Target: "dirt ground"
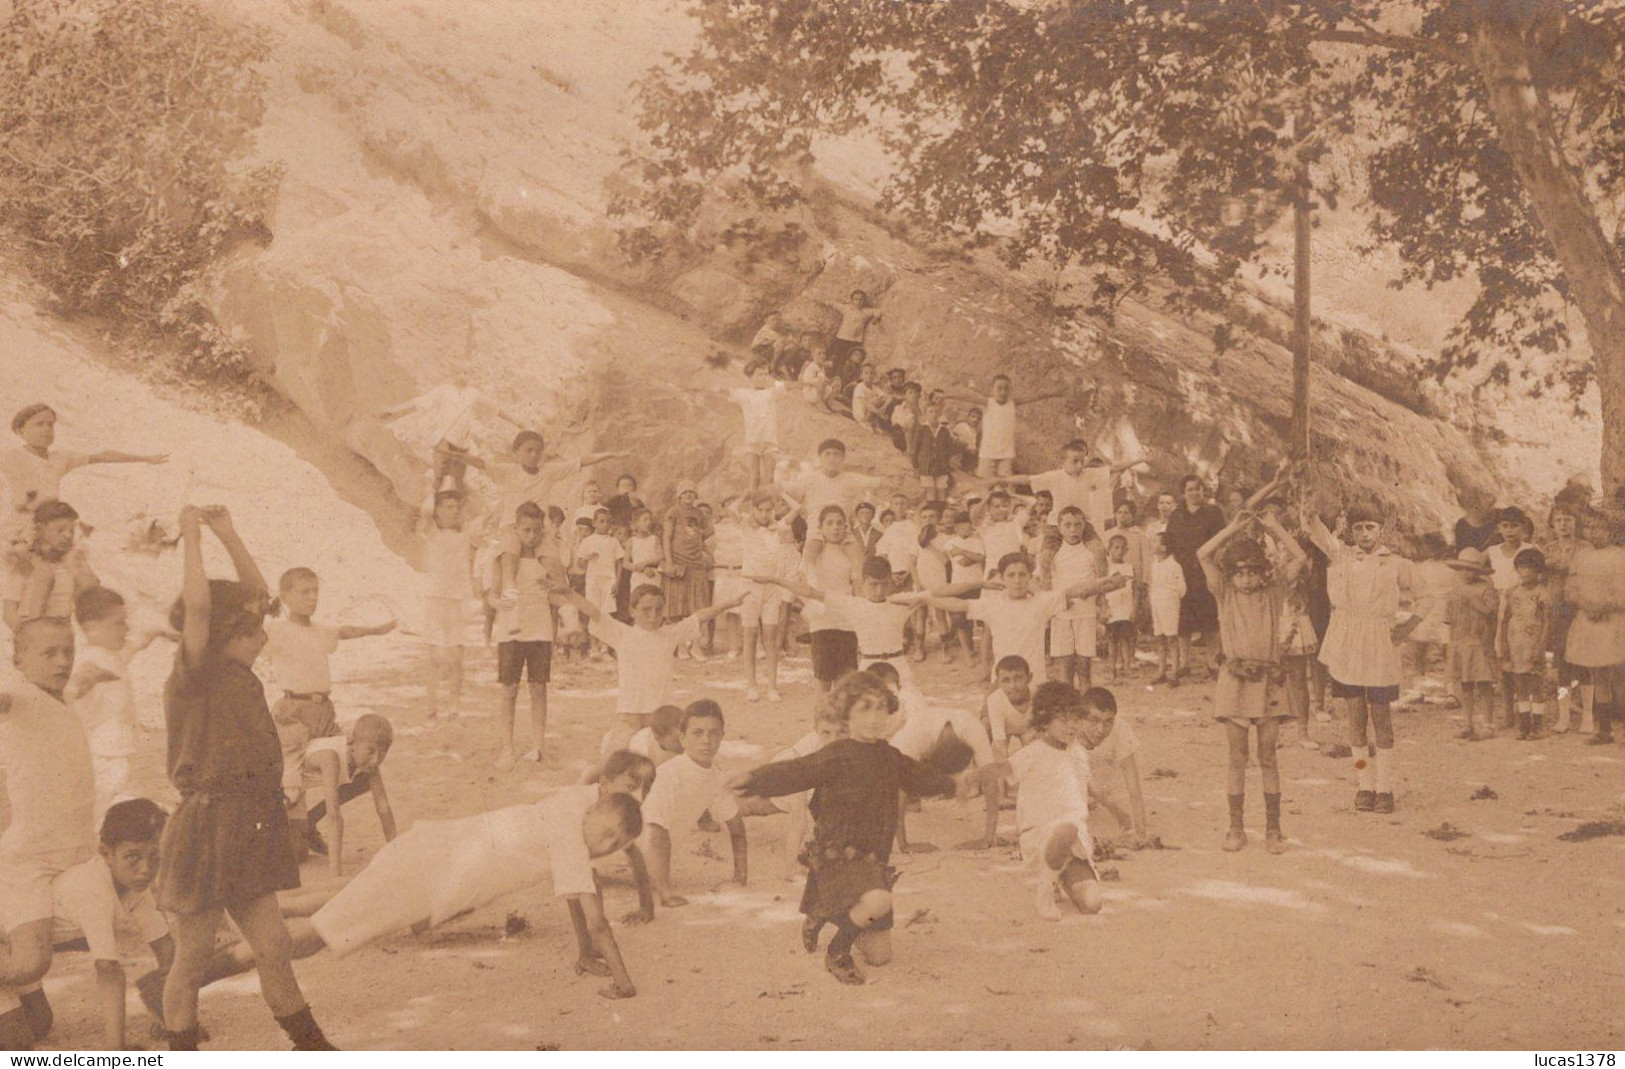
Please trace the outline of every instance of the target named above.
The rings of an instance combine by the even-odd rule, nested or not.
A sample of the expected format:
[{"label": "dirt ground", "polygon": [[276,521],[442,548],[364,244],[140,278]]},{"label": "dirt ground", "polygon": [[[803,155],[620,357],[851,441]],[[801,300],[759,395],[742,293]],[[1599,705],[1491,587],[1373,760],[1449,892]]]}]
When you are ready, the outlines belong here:
[{"label": "dirt ground", "polygon": [[[1236,855],[1218,850],[1225,824],[1223,731],[1209,719],[1207,686],[1149,690],[1144,677],[1116,689],[1123,714],[1137,726],[1151,829],[1169,848],[1124,853],[1101,915],[1046,923],[1034,914],[1030,882],[1012,850],[954,851],[980,830],[981,801],[927,802],[910,830],[943,850],[898,858],[896,958],[860,988],[842,988],[798,945],[798,882],[783,879],[781,816],[750,821],[751,883],[743,892],[710,893],[728,874],[726,834],[700,835],[677,864],[676,883],[693,901],[641,928],[616,927],[639,997],[613,1003],[598,996],[601,980],[573,976],[574,945],[564,910],[540,887],[421,937],[400,936],[341,960],[324,953],[298,964],[299,981],[335,1043],[350,1049],[814,1048],[1618,1048],[1625,1045],[1617,995],[1625,986],[1625,837],[1559,841],[1582,821],[1620,817],[1625,746],[1598,749],[1569,734],[1538,742],[1458,742],[1459,714],[1433,705],[1398,714],[1398,813],[1354,814],[1351,764],[1288,744],[1282,751],[1288,854],[1265,854],[1256,770],[1249,775],[1249,847]],[[612,664],[558,667],[546,767],[495,773],[493,655],[471,650],[469,705],[481,714],[426,729],[420,685],[421,652],[407,636],[349,644],[336,660],[341,719],[369,709],[392,717],[400,735],[385,770],[402,824],[535,800],[545,788],[572,780],[596,746],[612,709]],[[723,659],[678,667],[683,697],[716,696],[730,717],[723,765],[747,768],[806,731],[813,697],[806,658],[789,661],[783,705],[745,702],[739,664]],[[208,990],[202,1007],[217,1048],[282,1049],[284,1042],[247,975]],[[85,954],[63,954],[47,983],[59,1024],[47,1047],[84,1048],[99,1044],[91,965]],[[930,697],[967,703],[977,684],[968,669],[933,665],[919,676]],[[347,810],[352,869],[382,844],[364,799]],[[136,782],[166,801],[161,735],[149,735]],[[605,891],[614,919],[635,904],[624,876]],[[1422,834],[1447,822],[1467,835],[1445,842]],[[518,936],[503,935],[509,913],[530,922]],[[132,1034],[144,1035],[147,1021],[132,999]],[[306,866],[307,883],[327,877],[320,862]],[[1332,742],[1336,724],[1316,723],[1315,734]],[[1487,785],[1497,797],[1472,800]]]}]

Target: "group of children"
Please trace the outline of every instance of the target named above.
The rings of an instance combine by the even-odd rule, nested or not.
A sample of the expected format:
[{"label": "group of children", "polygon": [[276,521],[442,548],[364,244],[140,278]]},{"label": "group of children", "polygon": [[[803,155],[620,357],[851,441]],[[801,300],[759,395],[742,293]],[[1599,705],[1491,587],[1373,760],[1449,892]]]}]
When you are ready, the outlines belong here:
[{"label": "group of children", "polygon": [[[608,977],[607,998],[637,993],[605,912],[593,862],[623,853],[638,887],[637,924],[685,903],[674,858],[697,828],[727,828],[736,885],[749,880],[748,819],[784,814],[786,865],[805,873],[803,944],[844,984],[892,956],[892,852],[931,848],[907,837],[907,814],[920,797],[982,795],[985,828],[966,848],[991,848],[1012,793],[1019,849],[1033,865],[1039,915],[1100,909],[1091,806],[1140,846],[1150,841],[1136,757],[1139,743],[1092,663],[1104,654],[1115,682],[1133,678],[1143,627],[1161,644],[1162,681],[1187,677],[1193,631],[1206,630],[1215,663],[1213,717],[1226,726],[1231,851],[1245,847],[1245,774],[1256,745],[1270,853],[1285,851],[1277,752],[1282,721],[1306,718],[1315,661],[1346,711],[1360,811],[1394,811],[1393,718],[1406,642],[1425,650],[1437,617],[1473,737],[1495,684],[1526,735],[1539,735],[1545,708],[1578,708],[1609,739],[1625,657],[1625,548],[1610,512],[1560,506],[1544,553],[1516,509],[1499,514],[1499,545],[1464,547],[1438,570],[1388,551],[1379,515],[1350,508],[1331,531],[1313,514],[1292,518],[1290,477],[1213,509],[1199,481],[1161,499],[1151,524],[1112,492],[1121,471],[1072,441],[1054,471],[1016,476],[1007,457],[984,456],[985,493],[947,504],[947,487],[924,480],[925,502],[847,467],[844,443],[825,440],[813,469],[779,477],[775,384],[759,364],[737,399],[745,414],[750,489],[718,514],[686,483],[658,518],[626,475],[608,502],[591,482],[573,521],[554,501],[561,481],[616,454],[547,463],[542,435],[522,429],[505,461],[474,456],[463,419],[436,439],[433,486],[421,519],[428,578],[419,634],[428,646],[430,719],[458,715],[465,648],[491,641],[502,698],[496,766],[513,768],[518,690],[527,684],[534,761],[544,752],[553,650],[589,640],[614,655],[617,712],[584,779],[533,804],[397,830],[382,771],[395,731],[376,713],[340,727],[328,659],[340,643],[393,629],[319,624],[319,579],[307,568],[285,572],[274,597],[224,509],[185,507],[179,519],[183,587],[165,629],[135,630],[122,597],[101,585],[76,543],[78,516],[58,498],[61,478],[82,463],[164,459],[51,453],[54,412],[34,405],[17,416],[28,459],[0,458],[17,511],[4,605],[17,668],[0,687],[0,750],[12,818],[0,840],[0,1046],[28,1046],[52,1027],[40,984],[55,949],[80,934],[93,953],[108,1046],[129,1045],[114,922],[134,924],[157,958],[136,986],[173,1049],[196,1048],[198,991],[221,977],[256,968],[266,1002],[297,1049],[331,1049],[300,988],[291,962],[324,948],[340,955],[396,932],[433,926],[549,878],[577,934],[577,972]],[[727,717],[714,700],[675,703],[675,666],[722,621],[737,620],[750,701],[775,700],[794,607],[803,614],[819,698],[808,733],[768,764],[732,775],[718,766]],[[171,813],[126,793],[138,732],[129,658],[160,637],[178,645],[164,700],[168,775],[180,800]],[[370,796],[386,845],[341,886],[300,891],[300,862],[325,852],[331,876],[344,877],[344,804]],[[933,644],[946,661],[959,649],[989,682],[977,710],[930,701],[913,680]],[[236,579],[209,579],[202,564],[205,531],[230,555]],[[1319,554],[1329,616],[1317,627],[1306,591]],[[216,937],[227,916],[242,940],[222,949]],[[1003,375],[988,404],[1014,409]],[[270,702],[256,666],[268,668],[280,695]]]}]

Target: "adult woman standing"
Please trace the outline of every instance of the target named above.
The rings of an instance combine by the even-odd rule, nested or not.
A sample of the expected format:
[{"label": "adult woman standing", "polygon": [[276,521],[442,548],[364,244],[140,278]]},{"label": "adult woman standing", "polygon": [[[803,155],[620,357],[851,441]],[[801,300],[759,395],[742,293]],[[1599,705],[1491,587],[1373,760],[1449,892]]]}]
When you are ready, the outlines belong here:
[{"label": "adult woman standing", "polygon": [[1175,674],[1176,683],[1191,666],[1192,646],[1200,635],[1218,633],[1218,609],[1197,557],[1197,551],[1227,525],[1219,507],[1208,502],[1207,488],[1199,476],[1189,473],[1181,482],[1181,504],[1168,519],[1164,535],[1171,554],[1180,564],[1185,576],[1187,592],[1181,602],[1179,640],[1182,666]]}]

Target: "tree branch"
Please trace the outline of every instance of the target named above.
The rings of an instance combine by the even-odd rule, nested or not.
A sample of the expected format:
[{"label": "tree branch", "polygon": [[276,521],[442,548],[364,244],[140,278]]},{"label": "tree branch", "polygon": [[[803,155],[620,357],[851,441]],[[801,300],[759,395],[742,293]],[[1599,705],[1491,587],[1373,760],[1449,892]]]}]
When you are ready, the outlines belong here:
[{"label": "tree branch", "polygon": [[1466,61],[1466,55],[1464,51],[1442,41],[1374,31],[1339,29],[1333,28],[1315,31],[1309,36],[1312,41],[1332,43],[1343,43],[1430,55],[1452,62],[1461,63]]}]

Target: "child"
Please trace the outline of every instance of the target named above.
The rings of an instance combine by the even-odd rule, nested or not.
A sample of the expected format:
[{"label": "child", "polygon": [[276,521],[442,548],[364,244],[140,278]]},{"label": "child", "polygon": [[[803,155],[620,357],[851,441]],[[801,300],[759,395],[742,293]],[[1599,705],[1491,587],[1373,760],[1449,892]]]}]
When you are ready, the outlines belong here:
[{"label": "child", "polygon": [[872,307],[869,296],[863,289],[853,289],[847,303],[839,307],[839,323],[834,337],[828,342],[828,351],[831,357],[839,361],[847,358],[863,348],[868,326],[882,318],[881,314]]},{"label": "child", "polygon": [[1130,546],[1127,538],[1121,534],[1113,534],[1108,542],[1107,574],[1126,576],[1129,581],[1102,599],[1106,623],[1109,659],[1114,683],[1129,680],[1134,666],[1133,651],[1135,592],[1135,567],[1129,559]]},{"label": "child", "polygon": [[996,841],[998,791],[991,786],[1001,778],[1018,785],[1017,820],[1022,858],[1037,868],[1035,907],[1041,918],[1060,920],[1055,891],[1059,888],[1081,915],[1097,914],[1103,904],[1088,826],[1089,755],[1077,740],[1086,711],[1082,697],[1071,685],[1057,681],[1039,685],[1033,696],[1032,727],[1038,736],[1005,762],[992,765],[982,772],[988,800],[986,842]]},{"label": "child", "polygon": [[[1492,581],[1501,599],[1501,611],[1504,616],[1508,593],[1519,585],[1520,580],[1515,564],[1516,555],[1527,549],[1536,548],[1530,540],[1533,536],[1533,523],[1524,511],[1516,507],[1507,507],[1498,514],[1496,526],[1501,541],[1486,549],[1486,559],[1492,568]],[[1516,702],[1513,674],[1503,663],[1500,670],[1501,698],[1501,728],[1510,730],[1514,721]]]},{"label": "child", "polygon": [[1356,812],[1394,812],[1392,703],[1398,698],[1399,662],[1396,643],[1407,637],[1417,618],[1402,610],[1414,585],[1410,562],[1379,545],[1385,525],[1376,511],[1358,506],[1348,509],[1345,520],[1354,540],[1353,548],[1343,545],[1316,516],[1311,518],[1310,537],[1333,563],[1328,570],[1328,590],[1332,607],[1331,619],[1318,655],[1332,681],[1332,694],[1345,703],[1358,787],[1355,800]]},{"label": "child", "polygon": [[[928,761],[939,748],[956,740],[969,747],[974,762],[979,768],[994,763],[994,756],[987,730],[975,714],[962,708],[929,704],[919,690],[902,679],[892,663],[879,662],[864,669],[879,678],[897,698],[901,723],[887,740],[900,753],[915,760]],[[910,842],[906,828],[906,812],[910,805],[918,806],[905,792],[900,798],[896,842],[897,849],[904,853],[933,852],[937,847],[925,842]]]},{"label": "child", "polygon": [[1025,659],[1017,655],[1009,655],[1000,659],[995,666],[995,686],[984,700],[983,721],[990,735],[991,745],[996,759],[1002,761],[1008,759],[1011,739],[1022,745],[1029,741],[1032,673]]},{"label": "child", "polygon": [[1503,593],[1501,617],[1497,638],[1497,653],[1504,672],[1511,677],[1520,740],[1529,741],[1543,736],[1544,709],[1547,698],[1546,674],[1554,658],[1547,648],[1554,615],[1551,598],[1545,584],[1545,556],[1539,549],[1527,548],[1519,552],[1513,562],[1520,580],[1519,585]]},{"label": "child", "polygon": [[129,781],[129,761],[135,752],[139,726],[136,715],[134,691],[129,679],[130,660],[166,632],[154,630],[132,635],[124,599],[109,588],[97,586],[81,592],[76,599],[74,614],[87,643],[80,651],[66,694],[85,725],[91,750],[96,795],[95,816],[98,820],[124,793]]},{"label": "child", "polygon": [[570,519],[576,524],[585,519],[589,526],[595,526],[594,521],[597,512],[608,507],[603,503],[601,484],[595,479],[588,479],[582,485],[582,503],[572,513]]},{"label": "child", "polygon": [[585,567],[584,597],[606,616],[612,616],[616,610],[615,593],[626,558],[625,548],[611,532],[611,516],[606,508],[598,507],[592,518],[592,532],[577,544],[574,556],[576,561]]},{"label": "child", "polygon": [[839,506],[843,517],[850,517],[859,503],[871,495],[884,492],[889,486],[885,479],[845,470],[846,446],[840,439],[831,438],[820,442],[817,454],[818,466],[784,483],[781,490],[800,504],[801,512],[809,524],[820,523],[825,509],[832,505]]},{"label": "child", "polygon": [[1606,745],[1613,741],[1612,722],[1625,695],[1620,686],[1625,673],[1618,667],[1625,663],[1625,632],[1620,591],[1625,588],[1625,549],[1617,543],[1625,531],[1618,512],[1597,510],[1584,517],[1580,533],[1589,544],[1573,553],[1564,599],[1576,608],[1565,648],[1565,661],[1580,671],[1583,725],[1594,724],[1595,734],[1587,744]]},{"label": "child", "polygon": [[745,365],[744,372],[750,387],[729,390],[729,396],[741,408],[744,424],[744,458],[747,469],[749,490],[773,484],[775,458],[780,449],[777,407],[778,399],[784,390],[784,384],[773,380],[771,360],[758,357]]},{"label": "child", "polygon": [[959,447],[950,427],[947,414],[941,405],[928,404],[923,411],[920,427],[915,435],[911,457],[925,500],[945,500],[952,486],[952,463]]},{"label": "child", "polygon": [[821,407],[825,400],[825,392],[829,382],[829,376],[824,363],[827,357],[808,359],[802,366],[798,379],[805,403],[814,407]]},{"label": "child", "polygon": [[[1116,699],[1110,690],[1093,687],[1083,695],[1087,715],[1079,729],[1079,740],[1089,752],[1091,774],[1090,795],[1112,814],[1120,829],[1129,833],[1131,846],[1144,849],[1148,842],[1148,827],[1136,757],[1139,747],[1137,735],[1128,721],[1118,717]],[[1114,770],[1121,776],[1128,803],[1127,811],[1117,803],[1111,783],[1116,777],[1110,775]]]},{"label": "child", "polygon": [[[555,896],[564,899],[579,944],[575,974],[606,976],[613,982],[598,993],[609,999],[632,998],[636,994],[605,913],[592,861],[630,848],[643,828],[638,802],[653,775],[646,759],[622,752],[612,757],[599,784],[559,787],[539,803],[519,805],[454,820],[420,821],[381,850],[364,869],[336,892],[318,892],[290,901],[283,907],[291,914],[310,913],[289,925],[293,957],[304,958],[327,948],[339,957],[394,933],[431,928],[550,878]],[[229,954],[238,971],[254,960],[239,947]]]},{"label": "child", "polygon": [[79,514],[66,503],[52,500],[42,504],[33,511],[32,539],[26,551],[10,560],[2,596],[4,621],[14,632],[23,621],[43,617],[69,618],[78,593],[99,585],[99,580],[90,566],[83,548],[74,546]]},{"label": "child", "polygon": [[[1090,685],[1092,660],[1097,656],[1100,609],[1093,597],[1066,602],[1057,613],[1049,628],[1048,654],[1053,658],[1058,678],[1066,683],[1076,679],[1081,690]],[[1040,561],[1038,584],[1064,590],[1082,583],[1094,582],[1102,576],[1105,567],[1094,546],[1085,541],[1085,533],[1089,526],[1082,510],[1075,506],[1065,506],[1058,518],[1061,542]],[[1128,588],[1132,597],[1132,569],[1122,572],[1130,578],[1116,589]]]},{"label": "child", "polygon": [[[632,735],[626,747],[629,751],[645,758],[656,768],[683,752],[682,733],[683,708],[667,704],[655,709],[651,715],[649,724]],[[606,743],[611,737],[606,735]],[[593,779],[597,778],[597,769]]]},{"label": "child", "polygon": [[991,395],[986,399],[981,413],[977,473],[982,479],[1009,479],[1014,473],[1013,465],[1016,454],[1016,402],[1012,396],[1012,379],[1001,372],[993,378]]},{"label": "child", "polygon": [[[1456,737],[1469,741],[1477,741],[1494,736],[1493,688],[1497,677],[1494,656],[1497,634],[1498,596],[1490,580],[1491,571],[1482,551],[1468,546],[1448,563],[1461,577],[1447,597],[1443,613],[1443,621],[1448,630],[1448,675],[1459,686],[1467,727]],[[1483,732],[1478,731],[1478,719],[1483,718]]]},{"label": "child", "polygon": [[663,594],[658,587],[644,584],[633,589],[630,606],[633,622],[630,626],[614,620],[573,592],[564,595],[598,630],[599,639],[617,652],[617,691],[616,710],[619,717],[614,749],[620,749],[640,729],[649,725],[652,712],[660,706],[670,704],[676,650],[697,638],[705,621],[740,606],[745,598],[743,594],[680,620],[662,625]]},{"label": "child", "polygon": [[86,454],[63,450],[52,451],[58,417],[54,409],[42,402],[26,405],[16,413],[11,424],[12,430],[22,441],[21,445],[0,451],[0,474],[5,480],[13,511],[31,515],[39,505],[60,499],[60,481],[69,473],[87,465],[134,463],[161,464],[168,462],[168,455],[139,455],[108,451]]},{"label": "child", "polygon": [[906,381],[899,400],[893,407],[891,413],[891,426],[894,445],[907,457],[913,458],[915,441],[920,429],[922,387],[918,382]]},{"label": "child", "polygon": [[[14,636],[14,670],[0,679],[0,767],[3,771],[9,821],[0,838],[0,922],[8,937],[0,942],[0,992],[7,987],[26,989],[43,979],[51,960],[52,883],[57,876],[93,856],[95,839],[93,769],[85,728],[63,701],[75,657],[72,626],[65,618],[43,617],[23,622]],[[50,1013],[41,993],[24,992],[22,1011],[0,1009],[0,1041],[9,1046],[25,1048],[49,1030]]]},{"label": "child", "polygon": [[953,796],[957,784],[946,774],[896,751],[885,740],[898,699],[875,675],[856,671],[840,679],[827,697],[831,717],[846,722],[848,735],[807,756],[762,766],[731,781],[737,795],[771,798],[813,790],[809,808],[814,818],[814,836],[803,854],[809,873],[800,908],[806,919],[801,932],[804,948],[815,953],[823,926],[833,924],[837,930],[826,952],[826,968],[843,984],[864,983],[851,954],[855,945],[870,965],[884,965],[891,958],[892,894],[896,874],[889,864],[901,790],[917,796]]},{"label": "child", "polygon": [[520,430],[513,440],[510,459],[490,462],[469,455],[465,462],[484,471],[500,491],[500,499],[494,513],[499,517],[503,535],[511,528],[520,505],[528,501],[544,508],[549,505],[556,485],[587,467],[630,456],[626,451],[590,453],[580,458],[543,462],[546,451],[545,437],[533,430]]},{"label": "child", "polygon": [[1418,678],[1427,674],[1432,653],[1435,648],[1444,649],[1449,639],[1443,618],[1450,594],[1459,583],[1458,573],[1447,558],[1454,556],[1443,536],[1436,532],[1427,532],[1418,539],[1418,559],[1415,566],[1415,576],[1417,584],[1415,610],[1422,620],[1408,639],[1406,651],[1410,657],[1402,657],[1402,665],[1407,669],[1409,679],[1402,682],[1401,704],[1419,704],[1423,698],[1416,684]]},{"label": "child", "polygon": [[742,500],[741,512],[744,524],[740,573],[748,583],[740,611],[742,639],[747,678],[746,700],[752,702],[760,701],[761,692],[758,685],[757,655],[758,639],[766,657],[767,699],[776,704],[782,700],[778,687],[780,628],[785,619],[785,595],[783,589],[773,583],[753,580],[754,575],[772,576],[776,580],[789,578],[798,568],[790,525],[795,511],[776,521],[774,517],[774,501],[769,492],[758,490]]},{"label": "child", "polygon": [[504,552],[500,560],[500,586],[495,595],[499,609],[498,631],[503,637],[497,648],[498,682],[502,689],[502,719],[495,768],[507,772],[515,766],[515,722],[518,691],[522,680],[528,683],[533,749],[525,754],[526,761],[542,762],[546,743],[547,689],[551,676],[555,630],[551,592],[566,582],[561,562],[542,551],[548,526],[541,508],[532,502],[524,502],[516,512],[514,552]]},{"label": "child", "polygon": [[1286,595],[1307,559],[1273,513],[1265,513],[1260,523],[1287,555],[1282,571],[1275,573],[1261,541],[1250,533],[1256,522],[1253,513],[1239,508],[1234,519],[1197,551],[1207,586],[1217,600],[1221,646],[1225,654],[1213,698],[1213,718],[1225,724],[1229,747],[1227,790],[1230,825],[1222,846],[1227,853],[1240,850],[1246,842],[1244,815],[1249,728],[1255,728],[1266,812],[1265,849],[1272,854],[1283,854],[1287,848],[1280,824],[1280,783],[1277,754],[1280,722],[1291,714],[1271,707],[1272,686],[1283,674],[1279,642]]},{"label": "child", "polygon": [[672,849],[686,840],[705,813],[727,827],[732,847],[734,875],[728,886],[743,888],[748,880],[748,846],[743,819],[733,794],[727,788],[727,775],[713,765],[726,728],[722,711],[716,702],[704,698],[685,707],[680,726],[683,753],[660,766],[643,807],[645,848],[651,863],[649,869],[660,906],[671,908],[686,905],[687,900],[672,893]]},{"label": "child", "polygon": [[904,651],[904,632],[914,606],[930,596],[925,594],[901,594],[886,596],[892,577],[891,567],[884,559],[871,557],[862,562],[860,594],[855,595],[833,590],[827,593],[814,587],[765,575],[749,575],[751,581],[779,586],[809,601],[820,602],[841,615],[857,638],[859,668],[864,670],[878,663],[888,663],[905,678],[911,680],[911,672]]},{"label": "child", "polygon": [[[450,720],[459,715],[463,680],[464,650],[468,637],[470,599],[483,596],[473,570],[477,521],[465,515],[465,498],[454,489],[435,493],[430,504],[420,515],[419,532],[424,542],[428,582],[424,602],[423,636],[429,649],[427,693],[431,722],[443,716]],[[447,683],[450,701],[443,711],[439,696],[442,679]]]},{"label": "child", "polygon": [[[163,995],[165,1024],[171,1050],[197,1049],[197,996],[211,957],[222,913],[228,912],[257,956],[262,995],[297,1050],[334,1050],[316,1023],[293,974],[288,951],[288,936],[274,894],[299,886],[299,875],[282,800],[282,756],[263,688],[251,667],[268,640],[263,624],[268,594],[262,577],[223,507],[186,507],[179,518],[185,565],[183,593],[171,613],[171,626],[181,634],[180,651],[164,694],[171,781],[182,797],[164,832],[158,882],[158,906],[169,914],[177,952]],[[201,532],[206,523],[235,563],[237,582],[209,580],[204,572]]]},{"label": "child", "polygon": [[1068,507],[1077,508],[1096,529],[1104,529],[1110,517],[1098,504],[1101,500],[1110,501],[1112,483],[1120,473],[1143,463],[1108,465],[1103,463],[1090,467],[1091,450],[1088,442],[1076,438],[1062,447],[1061,468],[1017,480],[1019,484],[1025,483],[1034,492],[1046,491],[1050,493],[1057,518]]},{"label": "child", "polygon": [[166,924],[155,904],[151,888],[159,868],[160,840],[167,818],[165,812],[149,799],[133,799],[111,805],[101,823],[99,855],[60,874],[53,883],[54,919],[51,941],[58,946],[81,938],[93,959],[102,1018],[104,1050],[136,1049],[126,1039],[126,981],[117,933],[118,928],[134,928],[153,951],[159,970],[142,979],[159,980],[173,962],[174,944]]},{"label": "child", "polygon": [[858,667],[858,636],[840,606],[831,600],[832,595],[850,595],[857,585],[854,578],[860,576],[863,563],[860,551],[848,534],[846,517],[839,506],[830,504],[818,516],[818,531],[809,533],[803,555],[802,570],[807,586],[823,595],[817,607],[807,606],[807,621],[811,634],[811,652],[814,675],[820,697],[826,694],[833,683]]},{"label": "child", "polygon": [[637,479],[629,473],[623,473],[616,480],[616,495],[610,498],[605,504],[611,513],[612,523],[618,534],[624,534],[631,528],[635,514],[647,507],[638,493],[639,485]]},{"label": "child", "polygon": [[[1183,565],[1172,556],[1166,536],[1159,532],[1153,541],[1155,558],[1151,568],[1148,594],[1151,610],[1153,632],[1159,643],[1159,673],[1153,683],[1177,684],[1182,667],[1179,639],[1181,604],[1187,591]],[[1172,503],[1171,495],[1162,495]]]},{"label": "child", "polygon": [[661,537],[656,527],[654,514],[646,508],[640,508],[633,514],[627,550],[628,587],[627,594],[629,598],[632,587],[645,584],[659,585],[661,579],[661,567],[663,563],[663,545]]},{"label": "child", "polygon": [[[344,825],[342,806],[365,790],[370,791],[386,843],[396,837],[396,825],[380,769],[393,743],[393,728],[388,718],[370,713],[359,717],[346,734],[313,740],[305,752],[299,779],[293,784],[289,822],[297,856],[302,862],[309,851],[328,855],[331,875],[341,877]],[[323,800],[306,811],[310,792],[320,789]],[[316,832],[324,815],[330,823],[326,840]]]},{"label": "child", "polygon": [[281,741],[289,775],[296,778],[306,743],[339,733],[331,695],[332,683],[329,657],[342,641],[387,634],[397,627],[394,619],[372,627],[320,625],[312,621],[319,601],[319,579],[310,568],[298,567],[285,571],[279,581],[279,597],[271,603],[272,614],[286,609],[287,619],[270,619],[263,624],[266,638],[264,653],[274,678],[284,695],[270,710]]},{"label": "child", "polygon": [[1548,513],[1548,527],[1550,536],[1543,545],[1548,567],[1548,588],[1554,604],[1554,614],[1550,645],[1554,662],[1554,677],[1558,685],[1555,699],[1549,706],[1554,732],[1581,731],[1582,723],[1576,719],[1575,706],[1571,701],[1573,675],[1564,658],[1568,632],[1573,616],[1573,607],[1566,600],[1566,585],[1572,559],[1582,544],[1577,537],[1580,515],[1579,507],[1559,501]]}]

